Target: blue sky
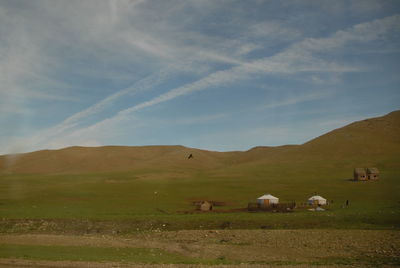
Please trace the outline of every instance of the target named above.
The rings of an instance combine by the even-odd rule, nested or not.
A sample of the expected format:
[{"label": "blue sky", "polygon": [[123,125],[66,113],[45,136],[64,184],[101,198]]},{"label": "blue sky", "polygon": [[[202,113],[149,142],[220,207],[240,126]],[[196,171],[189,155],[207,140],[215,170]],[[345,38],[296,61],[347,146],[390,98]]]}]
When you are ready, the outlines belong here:
[{"label": "blue sky", "polygon": [[0,0],[0,154],[59,148],[76,145],[87,146],[116,145],[180,145],[219,151],[246,150],[259,145],[272,146],[286,144],[299,144],[354,121],[385,114],[400,108],[400,2],[376,0],[348,1],[300,1],[156,0],[97,0],[89,1],[60,0],[34,1]]}]

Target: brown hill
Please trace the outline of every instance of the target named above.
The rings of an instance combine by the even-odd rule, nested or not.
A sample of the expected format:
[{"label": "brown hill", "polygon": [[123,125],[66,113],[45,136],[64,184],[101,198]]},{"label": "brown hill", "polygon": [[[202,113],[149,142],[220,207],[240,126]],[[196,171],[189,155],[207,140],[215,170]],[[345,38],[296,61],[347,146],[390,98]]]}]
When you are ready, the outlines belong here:
[{"label": "brown hill", "polygon": [[[400,111],[395,111],[385,116],[358,121],[318,137],[302,145],[289,145],[274,147],[256,147],[244,152],[215,152],[178,146],[142,146],[138,147],[118,146],[92,147],[71,147],[59,150],[46,150],[22,154],[0,156],[0,173],[75,173],[125,171],[139,169],[150,169],[155,171],[170,170],[184,170],[223,169],[251,165],[261,165],[283,163],[332,161],[336,163],[343,161],[352,161],[358,163],[374,164],[381,159],[400,159]],[[190,154],[195,157],[191,159],[187,159]]]},{"label": "brown hill", "polygon": [[[184,146],[140,146],[136,147],[124,146],[105,146],[103,147],[71,147],[58,150],[45,150],[22,154],[0,156],[0,170],[9,173],[70,173],[93,172],[124,171],[138,169],[150,169],[157,170],[178,168],[189,169],[214,168],[224,164],[225,160],[230,157],[233,153],[221,153],[183,147]],[[191,153],[195,157],[187,159]]]},{"label": "brown hill", "polygon": [[302,160],[336,160],[340,159],[374,157],[378,158],[388,156],[399,155],[400,151],[400,111],[395,111],[384,116],[362,120],[350,124],[344,127],[334,130],[300,145],[289,145],[274,147],[256,147],[249,150],[246,157],[250,159],[254,157],[265,160],[266,158],[278,160],[279,159],[287,161]]}]

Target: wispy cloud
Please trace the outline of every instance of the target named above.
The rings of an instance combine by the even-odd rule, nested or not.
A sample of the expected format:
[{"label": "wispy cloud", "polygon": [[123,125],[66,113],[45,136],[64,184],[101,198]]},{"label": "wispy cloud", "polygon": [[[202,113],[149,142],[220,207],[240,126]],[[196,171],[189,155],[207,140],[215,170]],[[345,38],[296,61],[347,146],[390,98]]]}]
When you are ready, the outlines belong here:
[{"label": "wispy cloud", "polygon": [[282,25],[282,23],[278,21],[267,21],[269,22],[265,22],[254,24],[250,27],[250,34],[257,37],[266,38],[276,38],[282,42],[283,41],[291,40],[295,40],[302,37],[302,33],[298,29]]},{"label": "wispy cloud", "polygon": [[325,98],[327,98],[332,95],[332,91],[317,91],[315,92],[307,93],[302,95],[288,98],[281,100],[275,101],[267,104],[261,107],[261,108],[266,109],[270,109],[285,106],[293,105],[305,102],[317,100]]},{"label": "wispy cloud", "polygon": [[145,91],[159,85],[173,75],[175,72],[170,69],[168,70],[162,70],[143,79],[135,83],[131,86],[127,88],[120,90],[113,94],[108,96],[102,100],[89,107],[84,110],[77,113],[69,117],[62,122],[58,127],[61,128],[72,125],[80,120],[100,112],[111,105],[118,99],[123,97],[129,94],[131,96],[140,92]]},{"label": "wispy cloud", "polygon": [[161,125],[166,124],[170,126],[183,125],[193,125],[206,124],[212,122],[216,122],[220,121],[229,117],[231,115],[228,113],[219,113],[215,114],[211,114],[196,116],[174,117],[173,119],[167,120],[153,120],[155,121],[150,120],[152,124],[155,123],[153,124]]},{"label": "wispy cloud", "polygon": [[[146,101],[119,112],[114,116],[87,127],[74,131],[82,134],[86,132],[93,133],[98,129],[107,128],[107,125],[114,124],[127,118],[131,114],[140,110],[189,94],[214,87],[232,84],[236,81],[247,78],[253,73],[281,73],[286,74],[302,72],[343,72],[356,71],[360,70],[359,68],[346,66],[314,58],[310,53],[311,50],[325,51],[338,48],[353,41],[371,40],[388,33],[388,31],[394,27],[399,20],[399,16],[394,16],[382,19],[357,25],[344,31],[339,31],[332,36],[327,38],[315,39],[308,39],[292,46],[286,50],[274,56],[236,66],[230,69],[215,72],[197,81],[174,89],[148,101]],[[327,93],[318,93],[318,92],[296,98],[288,99],[279,103],[267,105],[267,109],[284,105],[289,105],[325,97]],[[366,31],[371,31],[375,33],[368,36],[364,36]]]},{"label": "wispy cloud", "polygon": [[[275,18],[267,19],[263,16],[249,19],[241,16],[244,9],[236,7],[230,11],[239,12],[227,19],[223,16],[227,4],[211,1],[177,2],[173,5],[155,1],[80,1],[77,6],[58,2],[39,1],[30,3],[28,7],[20,9],[18,4],[0,5],[0,34],[6,33],[4,40],[0,42],[0,106],[4,107],[17,102],[20,110],[33,99],[65,101],[73,101],[84,91],[88,92],[94,88],[96,97],[85,102],[86,108],[69,116],[63,116],[64,120],[27,138],[15,140],[11,143],[29,144],[30,149],[74,143],[97,144],[101,142],[95,138],[102,131],[113,132],[117,124],[140,123],[134,119],[136,112],[197,92],[230,86],[240,81],[249,81],[260,76],[266,78],[271,77],[288,80],[305,77],[315,84],[321,84],[326,76],[337,78],[343,74],[368,70],[368,66],[336,56],[345,49],[373,41],[384,41],[387,37],[399,32],[400,16],[396,15],[359,24],[334,32],[326,31],[327,37],[316,36],[304,39],[304,32],[297,25]],[[286,99],[279,96],[275,102],[263,106],[269,109],[329,97],[329,92],[310,89],[301,91],[298,96]],[[205,122],[214,118],[206,115],[200,115],[180,123]],[[97,116],[109,110],[108,116],[90,125]],[[184,71],[191,79],[170,80],[180,76]],[[34,14],[43,11],[43,18]],[[136,96],[147,101],[138,102]],[[342,9],[341,5],[335,5],[335,9]],[[363,9],[368,10],[375,2]],[[113,92],[114,87],[123,89]],[[208,17],[213,12],[213,21]],[[262,5],[260,1],[254,7]],[[10,107],[1,111],[10,111]],[[132,100],[131,106],[126,104]]]},{"label": "wispy cloud", "polygon": [[[310,54],[310,51],[317,50],[324,51],[340,47],[352,41],[364,41],[373,39],[386,34],[396,26],[400,21],[400,16],[393,16],[380,20],[359,24],[345,31],[336,32],[332,37],[316,39],[308,39],[292,46],[286,50],[276,55],[240,65],[227,70],[218,71],[207,76],[195,82],[174,89],[153,99],[134,106],[119,112],[117,116],[124,115],[188,94],[213,87],[230,84],[238,80],[246,78],[252,73],[285,73],[312,72],[350,72],[363,70],[358,67],[342,65],[334,62],[330,62],[316,58]],[[369,32],[367,37],[366,32]]]}]

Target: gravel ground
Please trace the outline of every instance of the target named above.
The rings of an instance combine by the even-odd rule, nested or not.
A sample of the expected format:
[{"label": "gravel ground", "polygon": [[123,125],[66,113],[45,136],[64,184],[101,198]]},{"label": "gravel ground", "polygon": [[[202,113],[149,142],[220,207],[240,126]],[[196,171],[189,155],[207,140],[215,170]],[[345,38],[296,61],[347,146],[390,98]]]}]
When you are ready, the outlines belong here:
[{"label": "gravel ground", "polygon": [[[212,267],[219,268],[248,268],[246,267],[255,268],[309,268],[309,265],[263,265],[254,264],[226,265],[216,265],[212,266],[202,265],[178,264],[164,264],[154,265],[132,264],[124,264],[108,262],[106,263],[99,263],[85,262],[73,261],[75,262],[67,261],[34,261],[11,259],[0,259],[0,267],[5,268],[29,268],[33,267],[44,268],[50,268],[54,267],[59,268],[76,268],[80,267],[91,268],[208,268]],[[343,268],[343,266],[337,265],[322,265],[317,268]],[[369,267],[371,266],[349,265],[344,266],[347,268]],[[381,268],[388,268],[392,266],[381,266]]]},{"label": "gravel ground", "polygon": [[[321,262],[334,258],[341,259],[361,258],[365,260],[376,258],[390,258],[400,260],[400,232],[396,231],[374,230],[185,230],[181,231],[159,232],[147,232],[121,236],[87,235],[82,236],[66,235],[23,234],[19,235],[0,235],[0,241],[4,244],[37,245],[81,246],[104,247],[123,247],[158,248],[171,252],[186,256],[208,259],[222,258],[240,262],[263,262],[268,263],[279,262],[283,264],[288,261],[298,264],[286,267],[303,267],[300,263]],[[181,266],[177,265],[151,265],[127,266],[122,264],[108,263],[97,264],[90,263],[58,262],[53,266],[54,262],[39,262],[31,266],[28,261],[13,260],[14,264],[8,259],[2,259],[0,263],[2,267],[188,267],[188,265]],[[266,265],[253,265],[250,267],[274,267]],[[355,266],[367,265],[368,261],[364,261]],[[332,266],[317,266],[320,267],[343,267],[345,266]],[[233,267],[247,267],[246,265],[232,266]],[[202,266],[191,265],[191,267],[206,267]],[[282,268],[286,265],[278,265]],[[217,266],[221,267],[232,267],[230,266]],[[348,265],[344,267],[353,267]]]}]

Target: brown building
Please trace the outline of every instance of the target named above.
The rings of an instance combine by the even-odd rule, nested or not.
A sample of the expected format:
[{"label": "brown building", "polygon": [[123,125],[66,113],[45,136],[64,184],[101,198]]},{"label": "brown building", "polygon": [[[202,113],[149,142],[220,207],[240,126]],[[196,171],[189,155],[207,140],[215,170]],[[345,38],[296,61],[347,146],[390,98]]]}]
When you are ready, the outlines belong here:
[{"label": "brown building", "polygon": [[368,180],[375,180],[379,179],[379,170],[376,168],[367,168],[367,174]]},{"label": "brown building", "polygon": [[367,176],[366,171],[364,168],[355,168],[354,171],[354,180],[358,181],[363,180],[367,180]]},{"label": "brown building", "polygon": [[379,170],[376,168],[355,168],[354,171],[354,180],[358,181],[373,180],[378,180],[379,178]]},{"label": "brown building", "polygon": [[212,205],[213,204],[207,201],[203,201],[198,205],[198,209],[202,211],[211,211],[213,207]]}]

